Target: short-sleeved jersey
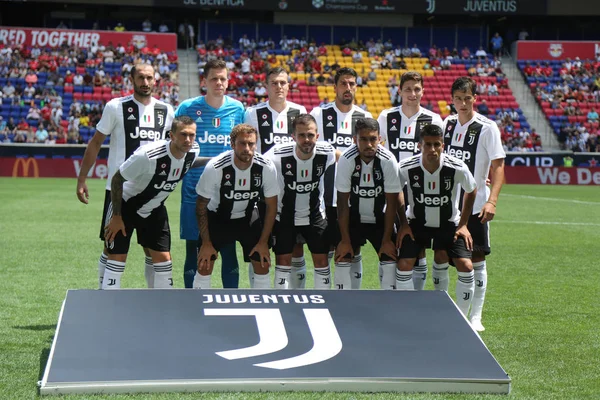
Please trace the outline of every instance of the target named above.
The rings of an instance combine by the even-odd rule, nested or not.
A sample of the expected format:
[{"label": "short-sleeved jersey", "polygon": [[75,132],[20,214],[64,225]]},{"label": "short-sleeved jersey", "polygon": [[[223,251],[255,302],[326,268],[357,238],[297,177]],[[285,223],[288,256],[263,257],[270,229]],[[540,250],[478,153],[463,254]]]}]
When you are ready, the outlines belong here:
[{"label": "short-sleeved jersey", "polygon": [[[207,104],[204,96],[199,96],[185,101],[180,104],[175,113],[176,116],[188,116],[194,120],[197,126],[196,135],[196,140],[200,146],[200,156],[215,156],[231,149],[230,144],[230,135],[231,131],[234,126],[243,122],[244,114],[244,108],[241,102],[240,102],[225,95],[223,104],[218,110]],[[195,204],[197,195],[195,188],[204,168],[198,168],[191,171],[184,180],[182,187],[182,202]]]},{"label": "short-sleeved jersey", "polygon": [[384,147],[392,152],[398,161],[414,156],[420,152],[418,146],[421,130],[428,125],[433,124],[443,128],[443,122],[441,118],[438,114],[421,107],[417,113],[409,118],[402,112],[402,106],[390,108],[382,111],[378,118],[381,139]]},{"label": "short-sleeved jersey", "polygon": [[153,210],[162,204],[175,189],[180,181],[191,168],[199,153],[199,147],[195,143],[191,150],[182,158],[178,159],[173,156],[170,149],[170,141],[158,141],[141,147],[119,167],[120,174],[126,179],[123,188],[123,199],[129,204],[134,206],[140,216],[145,218],[150,215]]},{"label": "short-sleeved jersey", "polygon": [[168,139],[168,133],[170,132],[174,114],[173,108],[170,104],[151,98],[150,104],[145,105],[137,101],[132,94],[124,97],[114,98],[107,103],[103,111],[102,116],[96,127],[99,132],[110,137],[108,164],[108,172],[106,189],[110,190],[111,181],[114,174],[122,163],[128,158],[141,146],[155,141]]},{"label": "short-sleeved jersey", "polygon": [[492,160],[503,159],[506,155],[502,146],[500,132],[495,122],[475,112],[472,119],[464,125],[460,125],[457,115],[447,117],[444,123],[444,136],[445,152],[450,155],[463,160],[473,175],[477,184],[478,193],[473,208],[473,214],[478,214],[490,195],[490,189],[486,186],[486,181]]},{"label": "short-sleeved jersey", "polygon": [[[360,118],[372,118],[372,114],[354,105],[350,111],[346,113],[340,111],[334,101],[321,107],[315,107],[310,114],[317,120],[317,131],[319,134],[319,140],[330,143],[337,150],[343,151],[353,145],[353,134],[356,121]],[[337,197],[335,187],[335,165],[331,170],[327,171],[325,179],[325,202],[327,206],[336,206]]]},{"label": "short-sleeved jersey", "polygon": [[406,216],[411,222],[436,229],[450,221],[456,225],[460,220],[459,199],[461,188],[470,193],[476,188],[475,180],[464,162],[454,157],[442,153],[439,167],[434,173],[430,173],[423,167],[421,154],[402,160],[399,164],[399,178],[402,186],[407,185],[408,192]]},{"label": "short-sleeved jersey", "polygon": [[196,187],[197,194],[210,200],[207,206],[208,210],[216,212],[220,220],[226,221],[232,219],[249,218],[259,198],[277,196],[279,192],[277,181],[277,176],[274,164],[267,158],[255,153],[251,166],[243,171],[234,164],[234,152],[230,150],[210,160],[205,169]]},{"label": "short-sleeved jersey", "polygon": [[279,190],[278,199],[278,220],[293,223],[298,226],[312,225],[318,217],[325,218],[325,208],[323,196],[324,190],[324,176],[326,169],[335,164],[335,149],[328,143],[316,142],[312,157],[307,160],[301,160],[296,153],[296,143],[276,145],[264,155],[273,161],[277,172]]},{"label": "short-sleeved jersey", "polygon": [[257,151],[262,154],[266,153],[272,147],[277,144],[281,144],[293,142],[292,134],[292,124],[294,120],[298,115],[307,113],[304,106],[288,101],[286,101],[286,108],[280,113],[271,108],[268,101],[247,109],[245,115],[245,122],[254,127],[259,133],[259,139],[257,142]]},{"label": "short-sleeved jersey", "polygon": [[337,165],[336,186],[337,191],[350,194],[349,201],[351,219],[364,223],[372,223],[383,222],[383,218],[386,204],[386,193],[399,193],[401,189],[398,173],[398,166],[393,154],[380,145],[377,149],[375,158],[367,164],[361,159],[357,145],[353,145],[341,155]]}]

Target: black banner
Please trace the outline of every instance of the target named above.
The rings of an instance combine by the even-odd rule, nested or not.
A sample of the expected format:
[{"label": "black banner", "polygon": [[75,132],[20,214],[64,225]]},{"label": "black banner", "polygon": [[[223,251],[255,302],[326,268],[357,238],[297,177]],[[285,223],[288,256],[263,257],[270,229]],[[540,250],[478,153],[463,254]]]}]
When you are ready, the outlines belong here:
[{"label": "black banner", "polygon": [[[505,161],[505,165],[510,166],[524,166],[547,167],[575,166],[582,167],[595,167],[600,166],[600,153],[582,153],[562,152],[560,153],[508,153]],[[567,164],[572,163],[572,165]]]}]

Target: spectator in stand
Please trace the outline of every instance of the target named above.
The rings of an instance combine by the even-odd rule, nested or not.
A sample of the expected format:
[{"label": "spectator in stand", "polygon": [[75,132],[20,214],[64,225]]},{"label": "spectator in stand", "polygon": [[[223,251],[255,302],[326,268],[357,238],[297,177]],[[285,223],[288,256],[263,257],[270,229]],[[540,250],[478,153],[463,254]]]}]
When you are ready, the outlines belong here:
[{"label": "spectator in stand", "polygon": [[35,139],[37,143],[46,143],[49,137],[49,134],[46,128],[45,124],[40,124],[40,125],[35,134]]},{"label": "spectator in stand", "polygon": [[15,95],[16,89],[9,80],[4,87],[2,89],[2,93],[3,98],[13,98]]},{"label": "spectator in stand", "polygon": [[492,49],[495,56],[500,57],[502,56],[503,50],[503,40],[499,33],[497,32],[496,32],[490,41],[492,45]]},{"label": "spectator in stand", "polygon": [[448,56],[448,57],[443,58],[440,63],[440,66],[442,70],[448,70],[450,69],[452,64],[451,61],[452,56]]},{"label": "spectator in stand", "polygon": [[490,112],[489,108],[485,99],[483,99],[477,107],[478,107],[478,112],[483,115],[487,117],[488,116]]},{"label": "spectator in stand", "polygon": [[32,104],[28,111],[26,118],[28,120],[38,120],[38,122],[41,118],[40,110],[34,102],[32,102]]},{"label": "spectator in stand", "polygon": [[486,95],[488,91],[488,87],[486,81],[482,79],[483,80],[480,80],[477,86],[477,94],[482,95]]},{"label": "spectator in stand", "polygon": [[152,30],[152,23],[149,18],[146,18],[142,23],[142,31],[145,32],[151,32]]},{"label": "spectator in stand", "polygon": [[261,102],[266,99],[267,95],[267,89],[263,86],[262,82],[258,82],[254,91],[255,95],[255,96],[259,102]]},{"label": "spectator in stand", "polygon": [[488,95],[491,96],[498,96],[499,94],[498,88],[495,82],[496,81],[491,81],[489,85],[488,86]]},{"label": "spectator in stand", "polygon": [[363,58],[362,53],[363,52],[357,51],[353,53],[352,58],[353,62],[358,63],[362,63]]},{"label": "spectator in stand", "polygon": [[486,58],[487,58],[487,53],[483,48],[481,45],[477,51],[476,51],[475,55],[478,59],[480,62]]},{"label": "spectator in stand", "polygon": [[415,43],[411,49],[410,49],[412,58],[413,57],[421,57],[421,52],[417,44]]},{"label": "spectator in stand", "polygon": [[118,22],[116,26],[114,27],[114,31],[119,32],[124,32],[125,30],[125,28],[121,22]]},{"label": "spectator in stand", "polygon": [[588,112],[587,117],[587,119],[589,123],[598,123],[599,121],[599,115],[595,108],[593,108]]}]

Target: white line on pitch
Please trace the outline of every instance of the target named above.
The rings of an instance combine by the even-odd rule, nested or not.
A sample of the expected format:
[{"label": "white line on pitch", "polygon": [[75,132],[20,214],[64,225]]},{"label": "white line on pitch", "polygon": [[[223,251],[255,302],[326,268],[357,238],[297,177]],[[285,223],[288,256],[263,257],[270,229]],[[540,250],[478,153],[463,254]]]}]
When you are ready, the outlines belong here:
[{"label": "white line on pitch", "polygon": [[505,223],[524,224],[547,225],[563,225],[584,226],[600,226],[600,223],[571,222],[549,221],[532,221],[510,220],[495,220],[491,223]]},{"label": "white line on pitch", "polygon": [[600,205],[600,202],[589,201],[585,201],[570,199],[556,198],[546,197],[542,197],[523,195],[509,194],[505,193],[501,193],[501,197],[514,197],[530,199],[537,200],[543,200],[563,202],[573,203],[577,204]]}]

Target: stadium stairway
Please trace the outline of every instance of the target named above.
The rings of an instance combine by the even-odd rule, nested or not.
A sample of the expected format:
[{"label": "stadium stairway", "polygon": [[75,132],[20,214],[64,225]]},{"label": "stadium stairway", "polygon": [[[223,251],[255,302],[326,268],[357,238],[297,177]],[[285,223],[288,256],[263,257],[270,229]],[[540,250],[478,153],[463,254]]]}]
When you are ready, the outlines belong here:
[{"label": "stadium stairway", "polygon": [[197,54],[193,51],[179,49],[177,52],[179,63],[179,84],[180,88],[179,95],[179,101],[181,102],[192,97],[195,97],[201,95],[199,90],[200,86],[197,62]]},{"label": "stadium stairway", "polygon": [[527,83],[523,78],[515,61],[509,55],[502,57],[502,68],[508,79],[508,84],[521,108],[526,119],[541,137],[544,149],[547,150],[559,150],[559,144],[556,135],[541,109],[538,105]]}]

